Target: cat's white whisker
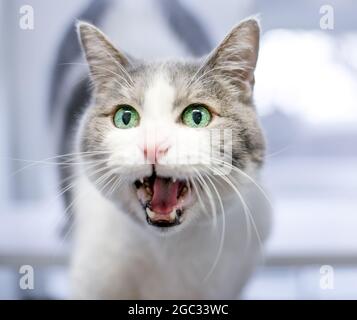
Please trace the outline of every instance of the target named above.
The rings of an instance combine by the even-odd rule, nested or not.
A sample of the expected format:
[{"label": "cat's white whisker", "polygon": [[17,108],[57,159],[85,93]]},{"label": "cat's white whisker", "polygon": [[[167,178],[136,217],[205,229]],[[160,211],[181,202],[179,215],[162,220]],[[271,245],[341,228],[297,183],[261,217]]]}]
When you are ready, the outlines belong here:
[{"label": "cat's white whisker", "polygon": [[[68,237],[71,233],[74,227],[75,223],[75,219],[69,226],[58,245],[57,244],[57,249],[54,250],[53,256],[56,257],[57,252],[58,252],[60,247],[63,246],[66,241]],[[73,199],[73,201],[65,208],[64,212],[65,216],[73,206],[84,197],[88,195],[89,191],[85,191],[87,192],[81,192],[79,196],[78,194],[77,197]],[[110,171],[105,173],[96,180],[95,183],[97,185],[101,183],[105,182],[111,177],[112,172]],[[107,184],[105,183],[104,186],[100,187],[99,191],[103,191],[106,185]],[[101,169],[106,169],[104,168],[103,168]]]},{"label": "cat's white whisker", "polygon": [[204,278],[204,282],[205,282],[209,279],[216,267],[218,263],[222,253],[224,244],[225,233],[226,225],[225,216],[225,212],[222,200],[220,195],[215,185],[206,173],[205,176],[208,180],[212,186],[217,196],[220,205],[222,217],[222,230],[219,245],[218,251],[214,261],[209,271],[205,277]]},{"label": "cat's white whisker", "polygon": [[201,173],[197,170],[195,170],[198,180],[200,181],[203,188],[209,201],[211,207],[213,220],[213,228],[216,228],[217,226],[217,211],[216,207],[212,194],[208,185],[204,179]]},{"label": "cat's white whisker", "polygon": [[[67,192],[68,192],[74,188],[78,185],[80,181],[75,179],[75,177],[79,177],[77,172],[69,177],[66,177],[71,179],[68,179],[72,181],[72,182],[60,189],[58,193],[56,193],[52,198],[51,196],[50,202],[45,206],[49,209],[50,209],[53,203],[61,196]],[[65,220],[66,216],[71,215],[71,211],[70,210],[72,206],[72,204],[64,209],[64,214],[59,217],[59,219],[56,219],[53,224],[56,225],[60,224],[63,220]],[[92,171],[88,176],[88,177],[92,177],[94,175],[104,171],[108,169],[105,167],[100,168],[100,169]]]},{"label": "cat's white whisker", "polygon": [[252,182],[255,187],[260,191],[269,204],[271,209],[273,206],[272,201],[264,190],[252,177],[242,170],[237,167],[230,164],[229,163],[219,159],[213,159],[212,157],[211,161],[216,163],[217,164],[225,166],[231,169],[239,174],[243,175],[246,178],[251,182]]},{"label": "cat's white whisker", "polygon": [[[216,176],[224,180],[233,190],[237,195],[243,205],[244,211],[247,217],[247,230],[249,231],[248,236],[248,240],[247,247],[251,241],[251,236],[250,227],[253,226],[254,232],[255,232],[259,247],[261,256],[264,257],[263,252],[262,238],[261,237],[259,233],[258,228],[255,222],[255,220],[248,205],[246,203],[241,193],[231,181],[228,176],[222,175],[220,175]],[[216,169],[213,169],[217,172],[220,172]]]},{"label": "cat's white whisker", "polygon": [[[99,153],[97,152],[88,152],[88,154],[85,152],[78,152],[76,153],[71,153],[62,155],[58,155],[53,157],[46,158],[41,160],[35,160],[16,158],[9,158],[9,160],[23,162],[28,162],[29,164],[13,172],[12,175],[13,176],[25,170],[40,164],[51,165],[66,165],[77,164],[79,165],[83,162],[78,162],[78,158],[76,156],[76,159],[77,163],[71,162],[70,161],[66,162],[53,162],[49,160],[59,159],[64,157],[75,156],[73,155],[78,156],[82,154],[85,156],[93,155]],[[105,154],[108,154],[107,150]]]},{"label": "cat's white whisker", "polygon": [[201,207],[206,214],[206,209],[205,205],[204,205],[201,197],[200,192],[198,189],[194,178],[190,178],[190,182],[191,182],[196,194],[199,201]]}]

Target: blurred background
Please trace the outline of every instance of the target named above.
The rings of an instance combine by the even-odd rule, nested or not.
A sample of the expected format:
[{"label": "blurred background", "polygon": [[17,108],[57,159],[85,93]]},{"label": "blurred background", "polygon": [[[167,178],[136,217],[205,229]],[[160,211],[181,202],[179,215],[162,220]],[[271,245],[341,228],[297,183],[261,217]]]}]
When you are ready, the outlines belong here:
[{"label": "blurred background", "polygon": [[[81,18],[101,26],[119,47],[137,57],[196,56],[208,53],[240,19],[259,12],[263,31],[256,75],[255,99],[268,142],[267,162],[264,170],[263,179],[274,205],[274,226],[267,247],[264,266],[259,267],[243,294],[244,299],[357,299],[357,2],[352,0],[331,0],[327,3],[319,0],[288,1],[278,0],[114,0],[93,1],[0,0],[0,299],[65,298],[69,290],[67,277],[68,243],[61,235],[65,210],[57,185],[58,180],[55,161],[45,160],[58,154],[60,132],[63,127],[63,104],[68,100],[74,75],[87,72],[85,67],[69,68],[66,63],[81,62],[74,27],[76,19]],[[34,290],[22,290],[19,282],[22,275],[19,271],[22,265],[32,265],[34,272]],[[25,28],[32,22],[20,19],[33,8],[33,28]]]}]

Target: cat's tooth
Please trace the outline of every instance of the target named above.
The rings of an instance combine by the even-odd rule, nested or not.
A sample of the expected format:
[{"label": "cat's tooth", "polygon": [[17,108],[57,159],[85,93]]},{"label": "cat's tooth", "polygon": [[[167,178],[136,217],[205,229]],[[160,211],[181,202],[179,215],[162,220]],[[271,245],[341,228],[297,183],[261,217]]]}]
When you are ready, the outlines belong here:
[{"label": "cat's tooth", "polygon": [[142,178],[139,179],[142,184],[144,183],[144,179]]},{"label": "cat's tooth", "polygon": [[176,218],[176,209],[173,209],[171,213],[170,214],[170,219],[173,220]]},{"label": "cat's tooth", "polygon": [[173,183],[175,183],[177,179],[176,178],[172,178]]},{"label": "cat's tooth", "polygon": [[155,217],[155,213],[148,208],[146,208],[146,211],[150,219],[154,219]]}]

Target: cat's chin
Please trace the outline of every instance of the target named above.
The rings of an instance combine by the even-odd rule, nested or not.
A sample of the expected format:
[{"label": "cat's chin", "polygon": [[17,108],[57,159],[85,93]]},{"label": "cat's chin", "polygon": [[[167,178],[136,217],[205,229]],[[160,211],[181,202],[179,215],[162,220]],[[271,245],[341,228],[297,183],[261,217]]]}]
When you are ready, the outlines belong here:
[{"label": "cat's chin", "polygon": [[149,225],[162,229],[171,228],[180,225],[185,218],[186,209],[193,203],[194,193],[191,183],[185,179],[178,179],[170,177],[160,177],[154,171],[151,176],[141,178],[135,181],[134,184],[138,200],[143,208],[144,214],[146,214],[146,220]]}]

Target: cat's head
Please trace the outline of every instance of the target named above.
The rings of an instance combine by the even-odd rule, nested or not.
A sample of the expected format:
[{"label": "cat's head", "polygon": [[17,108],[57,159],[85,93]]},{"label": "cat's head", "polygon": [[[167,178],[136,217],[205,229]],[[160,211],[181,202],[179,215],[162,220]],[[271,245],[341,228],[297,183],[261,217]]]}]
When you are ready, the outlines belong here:
[{"label": "cat's head", "polygon": [[78,31],[85,56],[89,66],[93,89],[92,102],[83,115],[78,133],[78,144],[87,177],[105,196],[142,224],[154,226],[158,230],[173,230],[194,222],[195,218],[204,217],[213,209],[212,203],[218,192],[223,198],[222,184],[237,183],[231,178],[232,174],[261,166],[264,152],[264,141],[257,119],[252,97],[254,82],[254,71],[257,61],[259,41],[259,27],[256,20],[250,19],[238,24],[204,60],[147,62],[129,57],[113,46],[105,35],[92,25],[82,22],[78,23]]}]

